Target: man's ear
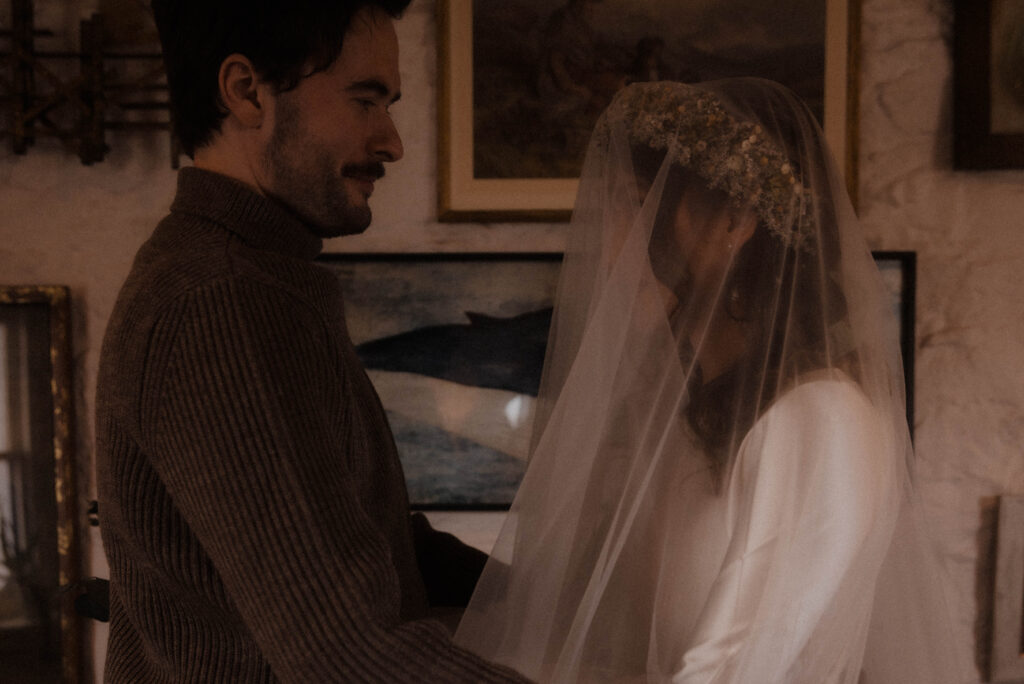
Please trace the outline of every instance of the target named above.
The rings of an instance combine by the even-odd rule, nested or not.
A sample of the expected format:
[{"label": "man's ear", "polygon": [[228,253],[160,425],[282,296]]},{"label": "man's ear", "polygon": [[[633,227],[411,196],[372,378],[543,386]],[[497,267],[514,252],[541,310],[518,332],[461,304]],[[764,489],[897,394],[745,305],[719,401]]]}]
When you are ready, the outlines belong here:
[{"label": "man's ear", "polygon": [[243,55],[236,53],[225,58],[218,73],[218,88],[221,102],[230,116],[235,118],[244,128],[257,128],[262,124],[265,114],[264,89],[260,87],[260,82],[255,69],[249,59]]}]

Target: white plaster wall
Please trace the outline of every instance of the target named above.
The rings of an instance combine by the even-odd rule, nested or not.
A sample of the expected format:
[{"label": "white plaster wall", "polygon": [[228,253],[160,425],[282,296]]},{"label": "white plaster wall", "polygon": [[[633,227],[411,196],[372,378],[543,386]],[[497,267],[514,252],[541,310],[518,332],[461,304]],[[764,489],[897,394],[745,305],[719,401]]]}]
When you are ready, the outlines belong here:
[{"label": "white plaster wall", "polygon": [[952,167],[952,3],[936,0],[867,0],[863,3],[860,141],[860,215],[875,247],[918,251],[916,391],[916,439],[921,490],[941,536],[943,558],[955,585],[953,606],[963,661],[984,668],[989,619],[993,497],[1024,491],[1024,305],[1020,287],[1024,258],[1024,172],[953,172]]},{"label": "white plaster wall", "polygon": [[[92,413],[99,348],[103,332],[121,281],[126,276],[135,251],[154,226],[161,212],[166,210],[173,192],[174,178],[163,143],[154,149],[139,141],[118,142],[108,160],[92,168],[82,166],[73,156],[42,142],[25,157],[14,157],[6,149],[0,153],[0,284],[64,284],[72,290],[73,341],[75,364],[79,508],[84,519],[87,502],[96,497],[93,479]],[[84,572],[104,578],[108,573],[95,529],[89,531],[82,550],[86,557]],[[105,652],[106,626],[88,626],[95,634],[94,648],[85,647],[91,662],[93,651]]]},{"label": "white plaster wall", "polygon": [[[860,140],[860,208],[873,248],[917,250],[919,256],[916,432],[924,497],[939,523],[942,555],[954,581],[953,605],[962,660],[974,671],[977,643],[986,637],[985,578],[991,563],[991,500],[1001,493],[1024,493],[1024,299],[1018,291],[1024,264],[1024,172],[956,173],[951,170],[951,8],[941,0],[864,0]],[[96,489],[92,480],[92,413],[96,367],[103,328],[135,250],[163,214],[173,196],[174,180],[162,136],[111,136],[113,152],[103,163],[87,168],[55,144],[41,142],[23,158],[0,149],[0,283],[59,283],[73,290],[82,510]],[[329,243],[330,251],[558,251],[562,237],[562,225],[437,224],[436,220],[436,69],[433,0],[415,0],[399,27],[404,97],[395,112],[405,141],[406,158],[391,170],[374,197],[375,224],[366,235]],[[86,572],[105,577],[106,567],[95,531],[86,541]],[[95,671],[99,673],[106,636],[102,626],[90,636]],[[57,21],[75,25],[62,14]]]}]

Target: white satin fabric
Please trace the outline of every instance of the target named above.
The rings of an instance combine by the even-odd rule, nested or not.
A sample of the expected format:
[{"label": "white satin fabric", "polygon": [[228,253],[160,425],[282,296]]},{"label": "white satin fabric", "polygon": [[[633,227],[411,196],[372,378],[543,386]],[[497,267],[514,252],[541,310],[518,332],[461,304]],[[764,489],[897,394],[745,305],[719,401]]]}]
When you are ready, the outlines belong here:
[{"label": "white satin fabric", "polygon": [[[841,681],[853,657],[862,648],[872,605],[862,597],[871,595],[879,561],[890,540],[898,504],[898,476],[886,454],[892,453],[894,437],[886,420],[879,416],[858,387],[845,377],[813,380],[787,393],[764,414],[745,439],[725,492],[708,503],[718,530],[702,530],[702,539],[721,537],[729,540],[714,557],[704,556],[709,569],[700,580],[708,596],[680,661],[681,669],[671,680],[676,683],[755,681],[812,681],[801,673],[811,671],[824,682]],[[851,632],[847,625],[854,625],[859,644],[842,643],[829,635]],[[670,596],[656,604],[665,608],[673,603]],[[787,537],[780,537],[779,530],[793,529]]]},{"label": "white satin fabric", "polygon": [[959,681],[952,663],[938,572],[917,519],[896,318],[818,126],[802,104],[782,86],[761,80],[741,79],[704,84],[635,84],[622,91],[600,120],[585,162],[560,281],[526,476],[458,632],[456,642],[542,682],[673,682],[689,684],[930,684]]}]

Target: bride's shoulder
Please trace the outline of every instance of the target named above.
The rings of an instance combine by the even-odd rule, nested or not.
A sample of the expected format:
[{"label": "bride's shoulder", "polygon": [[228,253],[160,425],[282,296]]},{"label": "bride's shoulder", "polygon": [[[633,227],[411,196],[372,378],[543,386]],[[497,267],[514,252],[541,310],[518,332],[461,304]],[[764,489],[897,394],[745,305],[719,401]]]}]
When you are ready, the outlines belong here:
[{"label": "bride's shoulder", "polygon": [[892,451],[892,421],[874,405],[859,385],[841,370],[816,371],[803,377],[798,384],[786,391],[760,416],[743,441],[737,458],[748,467],[756,468],[766,460],[780,466],[780,461],[792,460],[795,466],[809,458],[819,459],[831,456],[845,459],[852,451],[864,455],[863,463]]},{"label": "bride's shoulder", "polygon": [[875,412],[870,400],[858,384],[843,371],[838,369],[823,369],[802,375],[792,387],[784,391],[763,414],[760,422],[773,420],[777,416],[790,420],[829,419],[849,418],[853,416],[869,417]]}]

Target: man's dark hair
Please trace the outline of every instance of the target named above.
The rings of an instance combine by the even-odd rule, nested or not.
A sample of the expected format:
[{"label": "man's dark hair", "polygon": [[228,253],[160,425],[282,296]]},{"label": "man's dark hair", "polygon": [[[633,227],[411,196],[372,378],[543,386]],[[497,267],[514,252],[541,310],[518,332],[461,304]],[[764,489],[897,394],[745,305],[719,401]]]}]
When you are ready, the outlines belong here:
[{"label": "man's dark hair", "polygon": [[185,153],[192,157],[197,148],[209,142],[227,114],[220,102],[217,79],[220,66],[226,57],[235,53],[245,55],[253,64],[260,78],[272,84],[277,92],[292,90],[305,77],[328,68],[338,56],[353,16],[364,7],[376,7],[397,19],[412,0],[152,0],[154,16],[161,40],[170,93],[175,132]]}]

